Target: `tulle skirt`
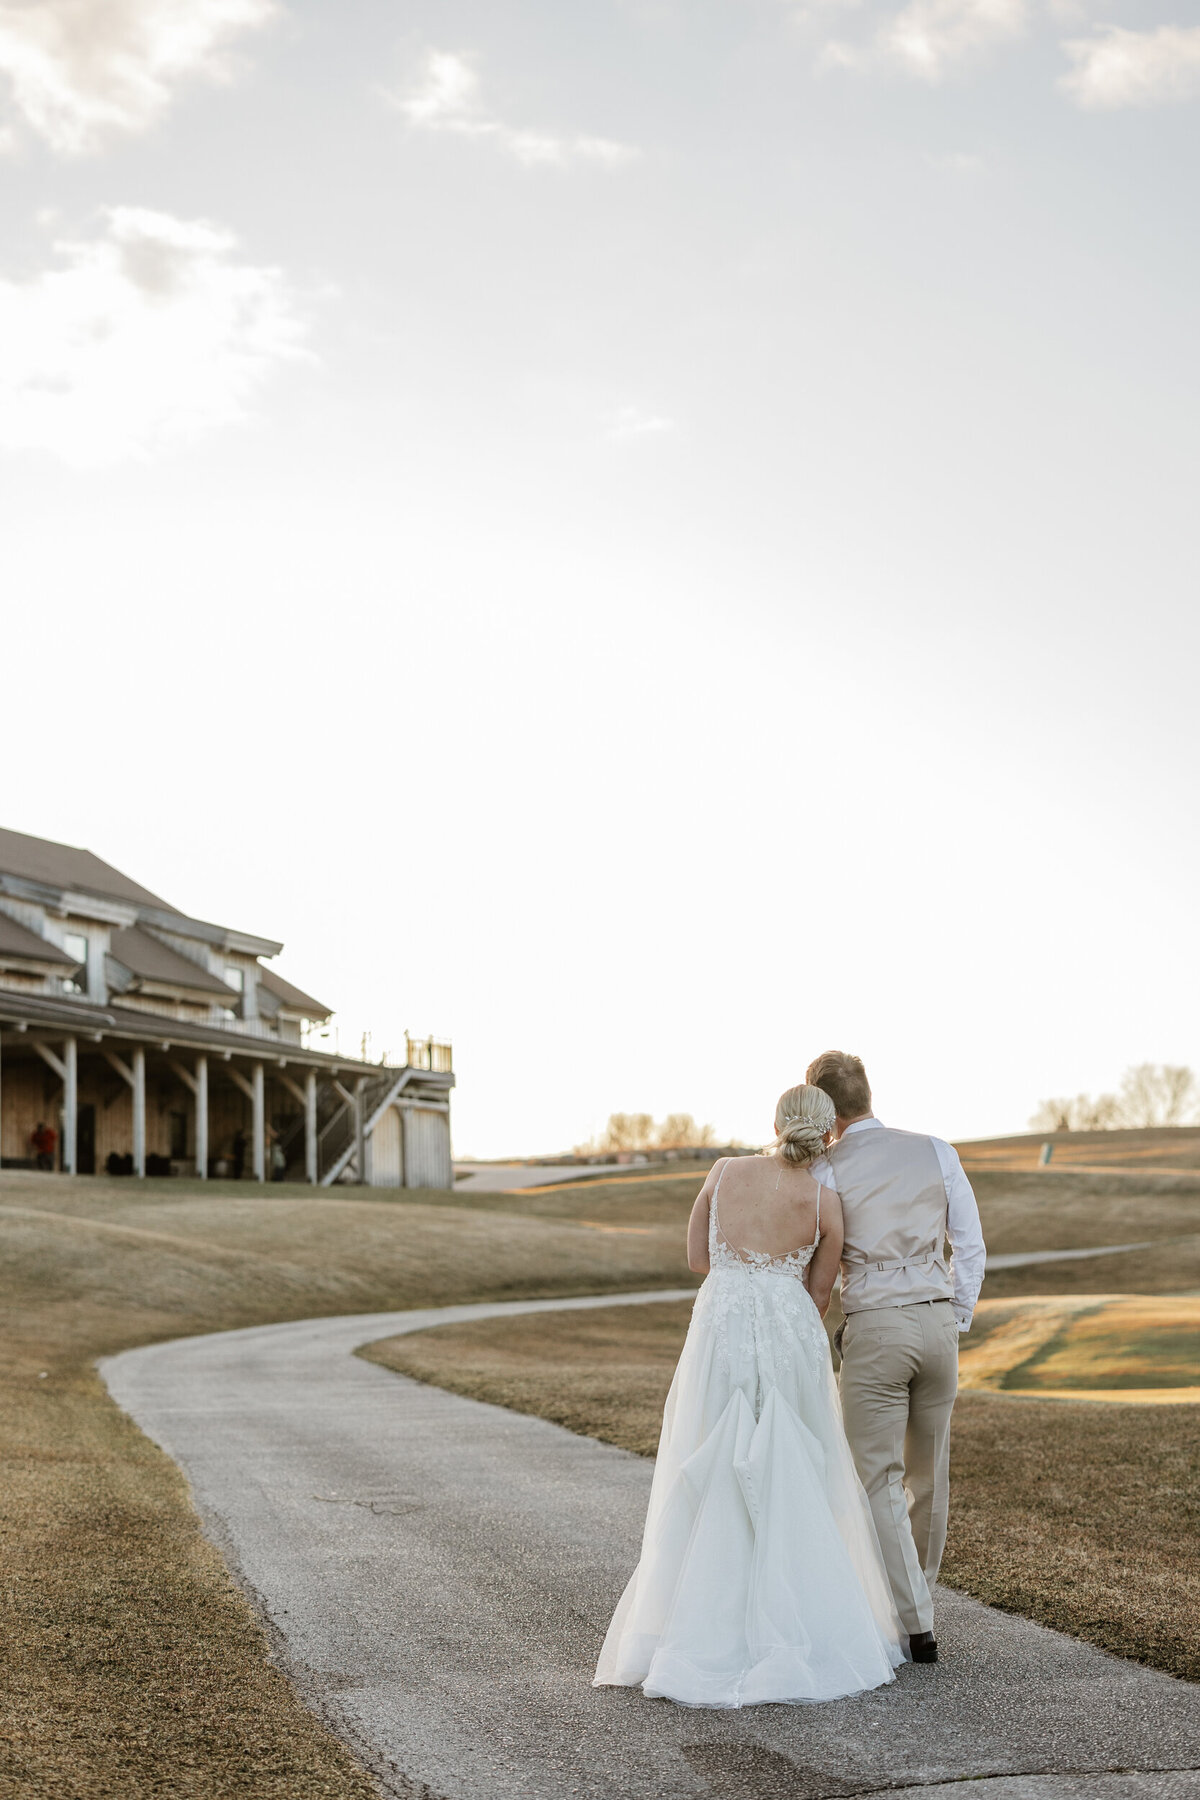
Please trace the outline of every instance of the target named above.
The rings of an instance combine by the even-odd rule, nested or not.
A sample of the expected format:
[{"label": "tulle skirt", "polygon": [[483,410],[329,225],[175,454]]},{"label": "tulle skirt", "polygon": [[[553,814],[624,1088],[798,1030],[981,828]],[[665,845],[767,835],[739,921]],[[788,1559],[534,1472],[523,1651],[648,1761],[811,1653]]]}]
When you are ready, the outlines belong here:
[{"label": "tulle skirt", "polygon": [[868,1505],[845,1439],[827,1339],[814,1303],[795,1273],[744,1266],[714,1269],[699,1292],[685,1346],[668,1396],[640,1560],[610,1623],[594,1684],[634,1686],[685,1705],[730,1708],[764,1703],[831,1700],[888,1683],[906,1654]]}]

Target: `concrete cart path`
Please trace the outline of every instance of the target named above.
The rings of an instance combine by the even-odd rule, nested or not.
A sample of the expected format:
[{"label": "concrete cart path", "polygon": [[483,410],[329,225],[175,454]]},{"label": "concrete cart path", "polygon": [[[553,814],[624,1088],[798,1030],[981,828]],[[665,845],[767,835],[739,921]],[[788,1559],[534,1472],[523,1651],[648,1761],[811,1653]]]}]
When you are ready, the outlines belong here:
[{"label": "concrete cart path", "polygon": [[390,1334],[497,1314],[690,1297],[689,1291],[322,1319],[192,1338],[127,1352],[101,1365],[114,1398],[184,1468],[205,1524],[265,1617],[280,1660],[309,1702],[374,1772],[384,1793],[410,1800],[846,1800],[902,1791],[913,1800],[1181,1800],[1200,1795],[1200,1690],[945,1591],[937,1615],[943,1658],[936,1667],[904,1667],[891,1687],[835,1704],[714,1713],[677,1708],[630,1690],[592,1690],[589,1680],[610,1614],[636,1559],[652,1467],[646,1460],[547,1424],[410,1381],[352,1355],[353,1348]]}]

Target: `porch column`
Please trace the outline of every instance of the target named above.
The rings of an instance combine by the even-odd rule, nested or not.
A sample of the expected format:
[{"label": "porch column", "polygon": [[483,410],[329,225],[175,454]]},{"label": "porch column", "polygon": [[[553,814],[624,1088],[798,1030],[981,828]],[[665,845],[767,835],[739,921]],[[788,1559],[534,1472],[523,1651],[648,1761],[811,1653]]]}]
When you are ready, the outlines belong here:
[{"label": "porch column", "polygon": [[64,1172],[72,1175],[76,1174],[77,1154],[77,1043],[75,1037],[67,1037],[64,1042],[63,1058],[64,1066],[63,1082],[64,1096],[63,1102],[64,1108],[62,1152]]},{"label": "porch column", "polygon": [[356,1161],[359,1185],[366,1184],[367,1179],[366,1162],[366,1144],[364,1126],[364,1117],[363,1094],[365,1086],[365,1078],[361,1077],[356,1081],[354,1093],[354,1121],[356,1152]]},{"label": "porch column", "polygon": [[145,1092],[145,1052],[142,1046],[134,1046],[131,1056],[132,1076],[133,1152],[133,1171],[135,1176],[144,1178],[146,1171],[146,1115]]},{"label": "porch column", "polygon": [[317,1097],[316,1069],[309,1069],[306,1077],[305,1092],[305,1158],[306,1180],[315,1186],[318,1181]]},{"label": "porch column", "polygon": [[207,1179],[209,1113],[208,1108],[208,1075],[206,1055],[200,1054],[196,1056],[194,1100],[195,1114],[195,1155],[197,1176],[201,1179]]},{"label": "porch column", "polygon": [[252,1071],[252,1098],[253,1120],[252,1128],[253,1146],[253,1174],[256,1181],[261,1182],[265,1181],[265,1102],[264,1069],[262,1060],[255,1060]]}]

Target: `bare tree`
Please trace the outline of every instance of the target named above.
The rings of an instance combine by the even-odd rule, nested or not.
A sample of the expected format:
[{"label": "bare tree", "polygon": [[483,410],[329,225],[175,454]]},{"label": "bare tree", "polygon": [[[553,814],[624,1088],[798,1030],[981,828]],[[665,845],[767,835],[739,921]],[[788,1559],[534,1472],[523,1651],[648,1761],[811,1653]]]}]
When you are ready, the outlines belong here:
[{"label": "bare tree", "polygon": [[1185,1066],[1143,1064],[1128,1069],[1123,1077],[1118,1102],[1121,1124],[1130,1127],[1154,1127],[1175,1126],[1195,1122],[1200,1104],[1200,1092],[1193,1072]]},{"label": "bare tree", "polygon": [[1042,1101],[1030,1121],[1030,1130],[1051,1132],[1066,1131],[1087,1131],[1113,1128],[1119,1123],[1117,1098],[1112,1095],[1089,1096],[1079,1095],[1072,1098],[1058,1098]]},{"label": "bare tree", "polygon": [[704,1147],[714,1144],[716,1140],[715,1128],[710,1124],[698,1125],[691,1113],[672,1113],[657,1125],[649,1113],[615,1113],[610,1116],[604,1131],[595,1139],[575,1147],[576,1154],[654,1149]]},{"label": "bare tree", "polygon": [[652,1116],[647,1113],[613,1113],[610,1117],[600,1140],[600,1148],[615,1151],[645,1149],[653,1143],[655,1135],[655,1125]]},{"label": "bare tree", "polygon": [[715,1142],[715,1130],[711,1124],[698,1125],[691,1113],[672,1113],[667,1116],[658,1127],[656,1133],[656,1144],[663,1148],[703,1147]]},{"label": "bare tree", "polygon": [[1119,1093],[1043,1100],[1029,1122],[1033,1131],[1072,1131],[1175,1126],[1195,1122],[1200,1115],[1200,1086],[1191,1070],[1182,1066],[1143,1064],[1126,1070]]},{"label": "bare tree", "polygon": [[1076,1128],[1073,1122],[1075,1101],[1065,1098],[1053,1098],[1040,1101],[1029,1121],[1030,1130],[1054,1133],[1069,1131]]}]

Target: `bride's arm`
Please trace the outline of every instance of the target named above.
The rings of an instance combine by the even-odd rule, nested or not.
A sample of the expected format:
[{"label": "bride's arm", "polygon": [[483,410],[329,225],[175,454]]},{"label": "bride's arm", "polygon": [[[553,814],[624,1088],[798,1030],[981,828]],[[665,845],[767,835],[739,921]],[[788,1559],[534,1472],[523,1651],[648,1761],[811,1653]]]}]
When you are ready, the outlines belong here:
[{"label": "bride's arm", "polygon": [[835,1191],[823,1187],[821,1194],[820,1215],[821,1238],[809,1267],[809,1292],[823,1319],[827,1312],[842,1253],[844,1234],[840,1199]]},{"label": "bride's arm", "polygon": [[709,1209],[723,1163],[724,1157],[714,1164],[693,1206],[689,1220],[687,1234],[687,1254],[689,1270],[697,1273],[708,1274],[710,1267],[709,1248]]}]

